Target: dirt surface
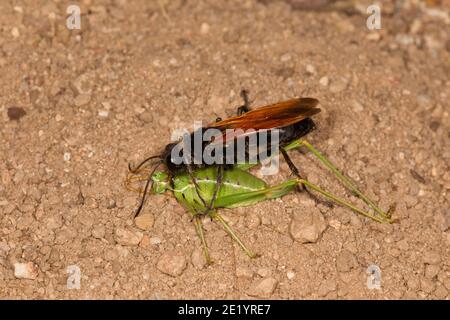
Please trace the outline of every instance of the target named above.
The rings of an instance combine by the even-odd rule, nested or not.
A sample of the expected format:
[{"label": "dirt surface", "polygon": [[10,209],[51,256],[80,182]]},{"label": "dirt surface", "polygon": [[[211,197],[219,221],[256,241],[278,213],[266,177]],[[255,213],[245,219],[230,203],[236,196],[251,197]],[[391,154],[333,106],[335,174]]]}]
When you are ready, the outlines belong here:
[{"label": "dirt surface", "polygon": [[[0,298],[113,298],[117,299],[256,298],[291,299],[318,298],[389,298],[450,299],[450,144],[449,102],[450,98],[450,1],[412,1],[382,2],[382,30],[368,30],[366,9],[370,2],[335,2],[303,10],[301,1],[81,1],[81,30],[66,29],[66,1],[29,1],[0,1]],[[215,264],[205,267],[198,237],[188,215],[170,194],[149,197],[145,230],[139,229],[132,218],[140,197],[123,187],[128,162],[136,162],[163,149],[175,128],[192,128],[194,120],[208,121],[235,114],[241,88],[248,88],[253,107],[297,96],[311,96],[320,100],[322,112],[315,117],[318,128],[308,138],[385,209],[395,202],[397,224],[381,225],[337,206],[329,207],[299,192],[249,207],[220,211],[245,242],[262,256],[250,260],[217,224],[205,219],[206,235]],[[292,158],[307,178],[329,190],[355,201],[309,153],[292,152]],[[369,289],[367,269],[373,264],[381,270],[381,289]],[[266,179],[272,184],[291,176],[284,162],[280,174]],[[77,269],[82,279],[78,290],[76,284]]]}]

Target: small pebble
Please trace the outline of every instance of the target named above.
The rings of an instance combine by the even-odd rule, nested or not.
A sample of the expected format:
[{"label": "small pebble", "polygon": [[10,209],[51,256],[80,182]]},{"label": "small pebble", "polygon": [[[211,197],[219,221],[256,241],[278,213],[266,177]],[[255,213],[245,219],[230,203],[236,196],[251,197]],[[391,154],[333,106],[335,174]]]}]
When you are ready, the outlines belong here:
[{"label": "small pebble", "polygon": [[109,115],[109,111],[105,110],[100,110],[98,113],[99,117],[103,118],[107,118]]},{"label": "small pebble", "polygon": [[336,266],[338,271],[341,272],[347,272],[356,267],[357,266],[357,262],[355,256],[348,250],[343,250],[338,256],[336,260]]},{"label": "small pebble", "polygon": [[194,267],[199,270],[204,269],[207,264],[207,262],[202,248],[198,248],[194,250],[191,256],[191,261]]},{"label": "small pebble", "polygon": [[307,65],[306,66],[306,71],[309,75],[313,75],[316,74],[316,70],[314,66],[310,64],[309,64]]},{"label": "small pebble", "polygon": [[327,224],[322,214],[316,207],[311,210],[305,211],[304,219],[298,219],[294,218],[291,222],[289,228],[290,234],[293,239],[301,243],[315,243],[319,238],[326,228]]},{"label": "small pebble", "polygon": [[324,76],[320,78],[319,83],[323,86],[325,87],[329,85],[329,78],[326,76]]},{"label": "small pebble", "polygon": [[34,280],[37,278],[38,274],[38,268],[35,264],[31,262],[26,262],[28,263],[14,263],[14,275],[16,278],[23,279],[27,279]]},{"label": "small pebble", "polygon": [[149,213],[145,213],[140,215],[135,218],[135,224],[139,229],[144,230],[149,230],[153,227],[154,221],[154,217],[153,215]]},{"label": "small pebble", "polygon": [[253,277],[253,270],[252,272],[249,268],[243,267],[237,267],[236,270],[236,276],[240,278],[249,278],[249,279]]},{"label": "small pebble", "polygon": [[18,120],[24,116],[26,115],[26,113],[24,109],[20,107],[11,107],[7,109],[7,114],[9,119],[12,120]]},{"label": "small pebble", "polygon": [[83,106],[89,103],[91,99],[91,96],[88,94],[79,94],[74,100],[74,105],[78,107]]},{"label": "small pebble", "polygon": [[286,275],[289,280],[292,280],[295,276],[295,272],[291,271],[288,271]]},{"label": "small pebble", "polygon": [[11,33],[14,38],[18,38],[20,35],[19,29],[17,27],[13,27],[11,31]]},{"label": "small pebble", "polygon": [[434,251],[427,251],[423,256],[423,262],[426,264],[435,265],[440,263],[441,262],[441,258],[438,252]]},{"label": "small pebble", "polygon": [[135,246],[139,244],[144,234],[138,231],[137,232],[122,228],[117,228],[115,231],[115,238],[116,242],[122,245],[129,246]]},{"label": "small pebble", "polygon": [[366,38],[367,40],[376,42],[380,40],[381,38],[381,34],[378,32],[372,32],[370,33],[366,36]]},{"label": "small pebble", "polygon": [[150,244],[153,245],[157,245],[161,243],[162,242],[160,238],[156,237],[151,237],[150,240]]},{"label": "small pebble", "polygon": [[330,89],[331,92],[334,93],[338,93],[343,91],[347,88],[348,84],[348,80],[344,78],[340,77],[331,82]]},{"label": "small pebble", "polygon": [[157,263],[157,269],[161,272],[174,277],[180,276],[187,267],[187,263],[186,258],[181,252],[176,251],[172,251],[163,254],[159,259]]},{"label": "small pebble", "polygon": [[257,274],[262,277],[267,277],[271,275],[271,270],[268,268],[260,268],[257,270]]},{"label": "small pebble", "polygon": [[357,100],[353,100],[352,105],[354,111],[357,112],[362,112],[364,109],[363,105],[358,101]]},{"label": "small pebble", "polygon": [[200,33],[204,35],[208,33],[209,33],[210,29],[210,25],[209,24],[204,22],[204,23],[201,24]]},{"label": "small pebble", "polygon": [[278,282],[275,278],[271,277],[270,277],[259,280],[258,280],[253,283],[247,291],[247,294],[254,297],[263,298],[268,298],[272,295],[275,290],[277,286]]}]

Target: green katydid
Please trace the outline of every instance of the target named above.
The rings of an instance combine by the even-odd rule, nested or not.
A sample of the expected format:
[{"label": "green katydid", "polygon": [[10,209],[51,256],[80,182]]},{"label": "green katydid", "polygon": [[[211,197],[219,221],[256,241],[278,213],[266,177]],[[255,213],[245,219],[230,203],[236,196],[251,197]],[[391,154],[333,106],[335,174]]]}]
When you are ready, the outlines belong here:
[{"label": "green katydid", "polygon": [[[266,182],[247,171],[255,165],[247,164],[239,164],[224,172],[220,187],[213,205],[214,210],[208,212],[209,216],[220,223],[226,231],[239,245],[249,257],[257,257],[255,253],[246,246],[218,212],[218,208],[233,208],[252,205],[261,201],[281,197],[295,190],[296,186],[301,184],[320,194],[324,197],[357,213],[381,223],[393,223],[391,216],[393,208],[385,212],[366,196],[325,157],[306,140],[296,140],[282,149],[286,151],[304,146],[316,156],[335,176],[344,186],[368,205],[373,212],[366,211],[345,200],[330,193],[304,179],[297,178],[288,180],[275,186],[268,186]],[[196,229],[201,241],[207,263],[211,262],[207,244],[203,230],[201,218],[206,209],[204,203],[210,203],[217,183],[217,171],[215,167],[207,167],[193,172],[197,187],[194,184],[190,175],[186,173],[172,177],[172,186],[169,182],[169,175],[164,172],[156,172],[152,173],[153,187],[151,192],[158,193],[163,193],[167,191],[172,191],[178,202],[184,206],[192,214]],[[126,182],[127,187],[135,191],[142,192],[141,189],[132,189],[131,184],[136,181],[147,180],[148,170],[144,168],[137,171],[131,172]]]}]

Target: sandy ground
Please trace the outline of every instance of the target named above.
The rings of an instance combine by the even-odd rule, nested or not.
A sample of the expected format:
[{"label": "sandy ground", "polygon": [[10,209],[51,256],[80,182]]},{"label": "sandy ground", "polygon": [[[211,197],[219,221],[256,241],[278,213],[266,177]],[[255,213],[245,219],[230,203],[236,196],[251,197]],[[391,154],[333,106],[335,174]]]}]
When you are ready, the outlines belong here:
[{"label": "sandy ground", "polygon": [[[367,30],[365,9],[370,2],[338,3],[305,11],[301,1],[110,1],[81,1],[81,30],[66,29],[66,1],[0,1],[0,298],[109,298],[122,299],[251,298],[302,299],[307,298],[450,299],[450,146],[449,102],[450,98],[450,1],[399,1],[397,8],[390,2],[383,3],[382,30]],[[337,206],[330,208],[300,192],[245,208],[221,211],[223,215],[251,248],[262,255],[250,260],[216,223],[205,221],[206,234],[215,264],[206,267],[191,218],[170,194],[151,197],[145,209],[148,220],[144,231],[138,228],[132,218],[140,197],[123,187],[128,164],[160,152],[176,127],[192,128],[194,119],[207,121],[232,115],[240,102],[240,88],[249,89],[253,107],[297,96],[311,96],[320,100],[322,111],[316,118],[318,127],[308,138],[384,208],[396,202],[395,225],[381,225]],[[350,196],[309,153],[292,152],[292,158],[308,179],[342,196]],[[369,289],[367,268],[373,264],[381,270],[381,289]],[[285,163],[279,175],[268,179],[271,184],[290,177]],[[81,281],[77,290],[77,270]]]}]

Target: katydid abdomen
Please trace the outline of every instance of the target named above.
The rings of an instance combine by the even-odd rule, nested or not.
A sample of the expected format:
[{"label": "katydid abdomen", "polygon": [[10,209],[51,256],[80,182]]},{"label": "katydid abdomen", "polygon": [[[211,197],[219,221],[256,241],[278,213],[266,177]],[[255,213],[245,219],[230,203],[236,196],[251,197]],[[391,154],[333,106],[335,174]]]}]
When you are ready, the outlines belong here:
[{"label": "katydid abdomen", "polygon": [[[262,180],[244,170],[233,168],[234,169],[224,171],[221,185],[214,203],[213,208],[231,208],[252,205],[258,202],[269,199],[279,197],[287,193],[291,192],[295,185],[287,186],[271,188]],[[198,194],[194,184],[187,173],[174,177],[174,193],[176,198],[181,202],[190,205],[194,211],[203,211],[206,209]],[[212,167],[195,171],[194,176],[199,189],[200,194],[207,204],[210,202],[217,184],[217,169]]]}]

